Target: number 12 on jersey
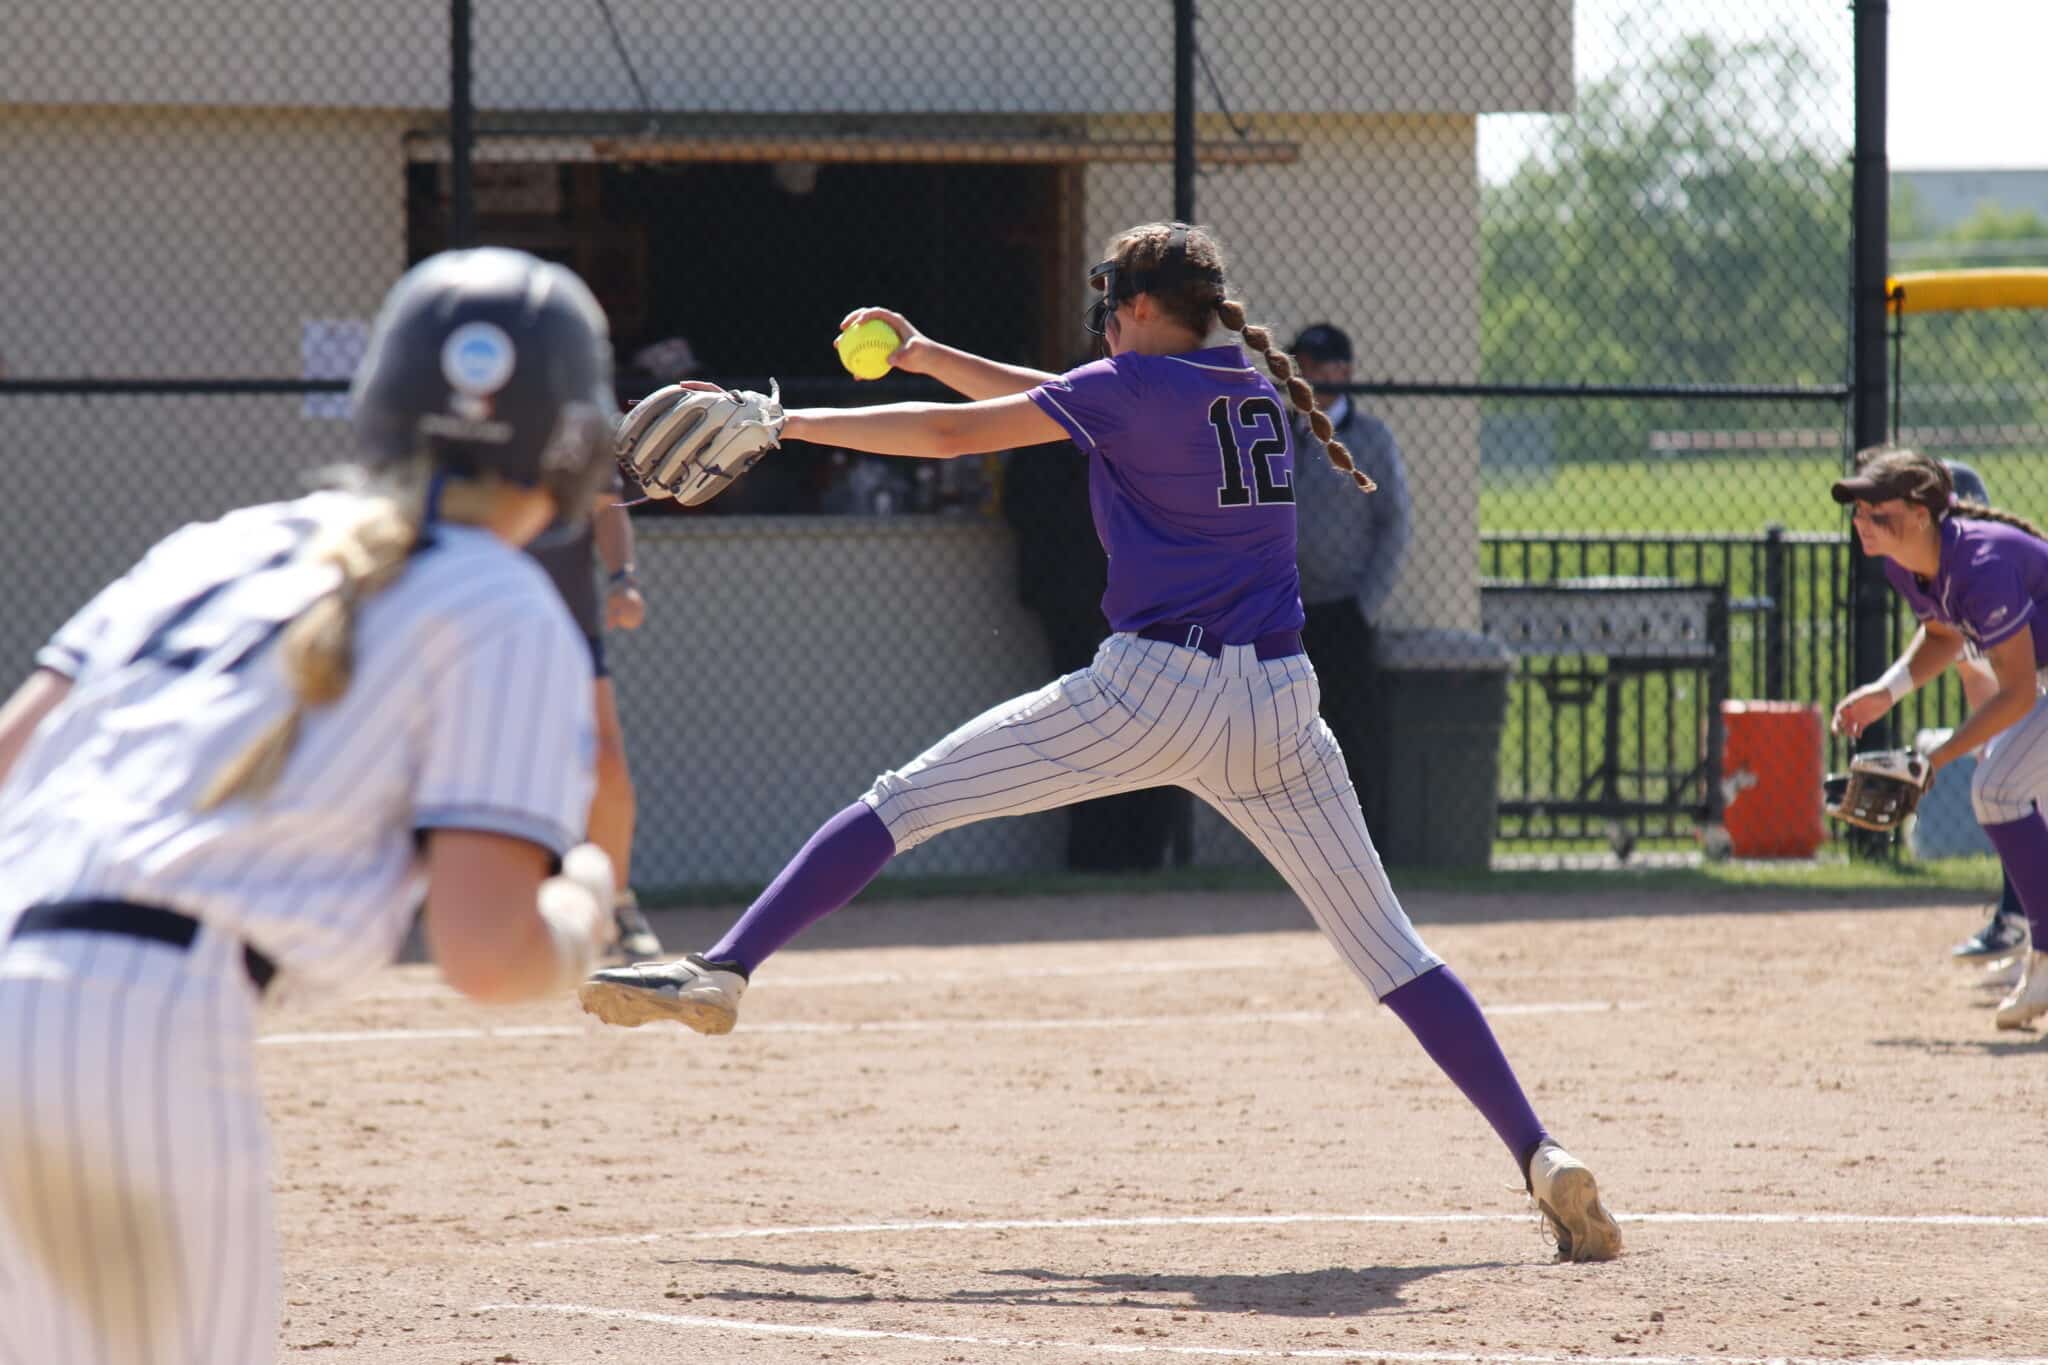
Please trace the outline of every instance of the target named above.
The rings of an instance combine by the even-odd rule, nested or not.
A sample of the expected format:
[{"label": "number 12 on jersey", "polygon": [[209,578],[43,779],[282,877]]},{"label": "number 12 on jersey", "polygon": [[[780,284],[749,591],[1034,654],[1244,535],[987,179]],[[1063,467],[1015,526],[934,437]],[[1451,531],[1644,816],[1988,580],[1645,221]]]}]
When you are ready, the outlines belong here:
[{"label": "number 12 on jersey", "polygon": [[[1217,492],[1219,508],[1292,503],[1296,500],[1290,479],[1276,480],[1271,461],[1287,452],[1288,444],[1278,403],[1264,395],[1233,401],[1226,397],[1217,397],[1208,409],[1208,419],[1216,434],[1224,481]],[[1249,461],[1253,487],[1247,486],[1244,464]],[[1248,447],[1240,444],[1240,433],[1252,437]]]}]

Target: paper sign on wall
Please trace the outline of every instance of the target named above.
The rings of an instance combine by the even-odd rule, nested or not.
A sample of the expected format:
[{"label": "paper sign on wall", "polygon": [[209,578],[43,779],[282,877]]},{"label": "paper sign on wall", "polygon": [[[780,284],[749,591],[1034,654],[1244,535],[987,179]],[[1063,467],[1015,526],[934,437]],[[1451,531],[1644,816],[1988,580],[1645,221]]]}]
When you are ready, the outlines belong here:
[{"label": "paper sign on wall", "polygon": [[[301,350],[303,378],[310,380],[351,380],[366,350],[369,326],[366,319],[305,319],[302,324]],[[345,419],[348,414],[348,396],[344,393],[310,393],[302,397],[302,416],[314,419]]]}]

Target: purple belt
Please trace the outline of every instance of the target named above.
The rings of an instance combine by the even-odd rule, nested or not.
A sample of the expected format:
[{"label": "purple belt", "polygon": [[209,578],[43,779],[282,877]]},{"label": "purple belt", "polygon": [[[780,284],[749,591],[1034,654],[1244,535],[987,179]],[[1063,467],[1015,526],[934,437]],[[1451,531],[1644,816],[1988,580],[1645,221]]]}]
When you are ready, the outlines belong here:
[{"label": "purple belt", "polygon": [[[1199,624],[1181,623],[1160,623],[1135,632],[1138,638],[1196,649],[1213,659],[1220,658],[1227,643],[1219,637],[1208,633]],[[1299,630],[1280,630],[1263,635],[1249,642],[1258,660],[1267,661],[1294,656],[1305,652]]]}]

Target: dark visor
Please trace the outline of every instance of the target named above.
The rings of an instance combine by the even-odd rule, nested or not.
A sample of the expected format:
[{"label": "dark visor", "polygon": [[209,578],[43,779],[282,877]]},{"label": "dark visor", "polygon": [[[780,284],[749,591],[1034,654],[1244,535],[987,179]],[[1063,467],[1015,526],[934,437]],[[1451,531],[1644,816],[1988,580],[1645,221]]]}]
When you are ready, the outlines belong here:
[{"label": "dark visor", "polygon": [[1092,302],[1086,314],[1085,325],[1090,334],[1104,336],[1109,316],[1123,300],[1117,296],[1118,269],[1114,261],[1104,261],[1092,267],[1088,276],[1090,287],[1101,291],[1101,297]]}]

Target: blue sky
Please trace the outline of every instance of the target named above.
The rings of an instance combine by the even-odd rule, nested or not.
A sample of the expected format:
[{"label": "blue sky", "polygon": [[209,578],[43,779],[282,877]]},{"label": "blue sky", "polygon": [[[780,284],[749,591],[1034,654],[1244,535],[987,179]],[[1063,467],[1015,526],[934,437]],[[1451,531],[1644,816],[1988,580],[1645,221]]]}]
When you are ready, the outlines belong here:
[{"label": "blue sky", "polygon": [[1888,143],[1891,165],[1896,169],[1971,168],[2048,169],[2048,0],[1891,0]]}]

